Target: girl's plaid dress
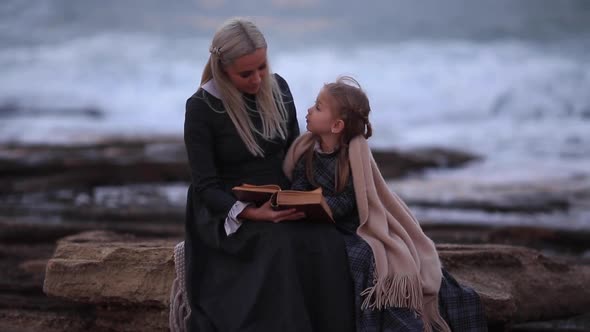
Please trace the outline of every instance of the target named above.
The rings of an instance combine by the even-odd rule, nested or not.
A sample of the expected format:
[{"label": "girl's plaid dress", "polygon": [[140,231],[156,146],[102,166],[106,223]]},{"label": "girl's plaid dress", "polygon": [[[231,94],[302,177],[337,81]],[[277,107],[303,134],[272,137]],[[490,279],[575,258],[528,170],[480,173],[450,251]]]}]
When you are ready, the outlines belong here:
[{"label": "girl's plaid dress", "polygon": [[[411,309],[395,307],[382,310],[361,309],[362,300],[359,293],[371,285],[374,266],[374,261],[372,251],[369,245],[361,238],[356,233],[359,221],[354,190],[351,176],[344,190],[339,193],[335,192],[335,177],[338,159],[338,150],[331,153],[323,153],[316,142],[313,160],[313,168],[314,180],[322,189],[327,202],[331,209],[338,228],[343,236],[348,254],[350,271],[354,281],[356,321],[357,331],[423,331],[422,321]],[[439,293],[439,304],[441,314],[453,331],[487,331],[487,325],[482,304],[478,294],[471,288],[461,285],[443,268],[443,276]],[[315,189],[306,176],[306,162],[301,158],[297,163],[293,172],[292,190],[310,190]]]}]

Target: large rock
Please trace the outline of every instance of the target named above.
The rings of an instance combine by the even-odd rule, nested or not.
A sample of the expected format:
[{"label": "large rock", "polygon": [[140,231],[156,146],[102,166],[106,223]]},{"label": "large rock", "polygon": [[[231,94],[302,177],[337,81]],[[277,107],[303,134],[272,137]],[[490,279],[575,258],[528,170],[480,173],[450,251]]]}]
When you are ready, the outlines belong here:
[{"label": "large rock", "polygon": [[[85,304],[97,305],[95,326],[127,331],[146,331],[162,329],[167,325],[167,313],[169,302],[169,292],[174,276],[173,247],[178,240],[147,240],[106,232],[86,232],[59,240],[55,254],[47,265],[44,289],[46,294]],[[546,320],[571,316],[582,313],[590,307],[590,288],[586,287],[590,282],[590,266],[569,265],[554,259],[550,259],[533,250],[520,247],[497,245],[456,245],[442,244],[437,246],[444,266],[463,284],[473,287],[481,295],[490,326],[503,326],[513,323],[537,320]],[[142,320],[146,312],[150,313],[151,320],[148,327],[129,323]]]},{"label": "large rock", "polygon": [[44,287],[45,293],[85,303],[98,304],[114,303],[127,305],[134,304],[165,307],[169,304],[170,287],[174,278],[174,269],[173,248],[177,240],[161,240],[139,241],[132,236],[100,231],[95,231],[67,237],[59,241],[53,257],[48,263]]},{"label": "large rock", "polygon": [[[132,233],[145,238],[150,237],[182,236],[183,230],[177,225],[160,225],[122,222],[109,224],[83,223],[50,223],[46,220],[42,223],[31,223],[20,220],[9,220],[0,216],[0,331],[23,332],[96,331],[135,331],[140,324],[151,327],[147,330],[157,331],[166,330],[166,313],[161,306],[131,304],[126,306],[111,302],[100,305],[75,302],[65,298],[49,297],[43,292],[43,287],[47,262],[52,258],[58,239],[95,228],[114,230],[127,233]],[[113,241],[114,237],[109,237],[109,241]],[[123,240],[128,237],[120,236]]]},{"label": "large rock", "polygon": [[450,168],[459,167],[470,162],[482,159],[484,157],[472,153],[449,148],[435,147],[424,147],[422,148],[410,149],[402,151],[396,150],[373,150],[372,152],[375,160],[384,178],[398,178],[413,172],[421,171],[428,168]]},{"label": "large rock", "polygon": [[176,181],[188,181],[190,177],[184,144],[181,138],[170,138],[129,140],[125,139],[108,141],[83,145],[25,145],[21,146],[13,145],[0,146],[0,193],[20,193],[36,191],[44,191],[59,188],[86,188],[98,185]]},{"label": "large rock", "polygon": [[47,295],[76,302],[83,306],[93,305],[92,315],[93,321],[80,331],[116,331],[120,332],[145,331],[164,331],[168,329],[168,310],[170,290],[174,277],[173,247],[179,240],[141,240],[129,235],[120,235],[115,233],[102,231],[91,231],[67,237],[59,241],[53,257],[48,263],[46,271],[51,274],[46,276],[43,288]]},{"label": "large rock", "polygon": [[56,298],[50,298],[45,295],[42,290],[47,261],[50,259],[55,248],[55,236],[64,236],[62,232],[41,232],[37,229],[32,229],[28,232],[23,232],[26,228],[0,222],[0,331],[23,332],[33,332],[84,331],[85,327],[93,323],[92,314],[94,307]]},{"label": "large rock", "polygon": [[158,183],[128,184],[116,186],[98,186],[83,189],[69,188],[44,192],[16,193],[0,195],[0,218],[7,215],[17,218],[28,218],[42,216],[44,221],[50,218],[88,223],[94,222],[119,223],[123,221],[132,221],[158,223],[173,221],[178,224],[182,224],[184,220],[188,183]]},{"label": "large rock", "polygon": [[590,266],[584,265],[567,264],[557,259],[551,259],[534,250],[522,247],[498,245],[456,245],[446,244],[437,246],[443,265],[461,282],[474,288],[481,295],[489,322],[493,325],[498,325],[535,320],[546,320],[567,317],[587,312],[590,307],[590,290],[587,286],[590,282]]},{"label": "large rock", "polygon": [[[138,138],[134,139],[116,138],[102,142],[74,145],[0,145],[0,193],[21,193],[52,190],[62,188],[86,188],[98,185],[118,185],[132,183],[145,183],[179,181],[190,181],[190,177],[185,147],[181,137],[162,137],[160,138]],[[402,151],[395,150],[374,152],[375,159],[380,166],[385,177],[398,177],[407,173],[433,167],[457,167],[480,157],[469,153],[451,149],[434,147]]]}]

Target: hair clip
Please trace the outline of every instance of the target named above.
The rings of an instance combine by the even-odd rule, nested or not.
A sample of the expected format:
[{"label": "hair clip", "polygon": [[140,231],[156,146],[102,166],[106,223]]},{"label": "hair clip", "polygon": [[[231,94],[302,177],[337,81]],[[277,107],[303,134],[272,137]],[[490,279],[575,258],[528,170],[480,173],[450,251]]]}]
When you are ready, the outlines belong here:
[{"label": "hair clip", "polygon": [[210,53],[214,54],[218,56],[221,56],[221,48],[219,47],[215,47],[211,46],[209,50],[210,52]]}]

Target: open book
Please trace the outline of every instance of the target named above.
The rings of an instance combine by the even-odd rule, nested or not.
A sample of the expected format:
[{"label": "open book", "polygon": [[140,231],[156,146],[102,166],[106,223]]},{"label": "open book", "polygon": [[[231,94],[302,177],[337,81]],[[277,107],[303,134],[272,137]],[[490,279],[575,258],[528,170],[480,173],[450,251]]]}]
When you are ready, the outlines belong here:
[{"label": "open book", "polygon": [[298,211],[303,211],[306,215],[305,220],[309,221],[334,223],[331,210],[322,194],[322,189],[320,188],[310,191],[283,190],[277,185],[256,185],[245,184],[232,188],[232,190],[238,200],[246,202],[252,202],[259,206],[270,199],[272,208],[280,210],[294,208]]}]

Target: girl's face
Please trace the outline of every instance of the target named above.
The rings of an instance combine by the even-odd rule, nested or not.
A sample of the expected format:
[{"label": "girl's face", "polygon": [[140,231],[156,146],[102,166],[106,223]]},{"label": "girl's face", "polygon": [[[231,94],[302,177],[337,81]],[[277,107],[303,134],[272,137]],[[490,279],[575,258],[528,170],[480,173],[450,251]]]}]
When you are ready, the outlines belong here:
[{"label": "girl's face", "polygon": [[252,53],[242,56],[233,61],[233,63],[225,68],[225,70],[232,84],[240,91],[244,93],[255,94],[259,91],[264,78],[267,76],[268,67],[267,62],[266,48],[260,48]]},{"label": "girl's face", "polygon": [[306,116],[307,130],[317,135],[338,134],[341,130],[342,121],[337,116],[336,102],[332,96],[323,89],[322,89],[319,94],[314,105],[308,109],[308,112]]}]

